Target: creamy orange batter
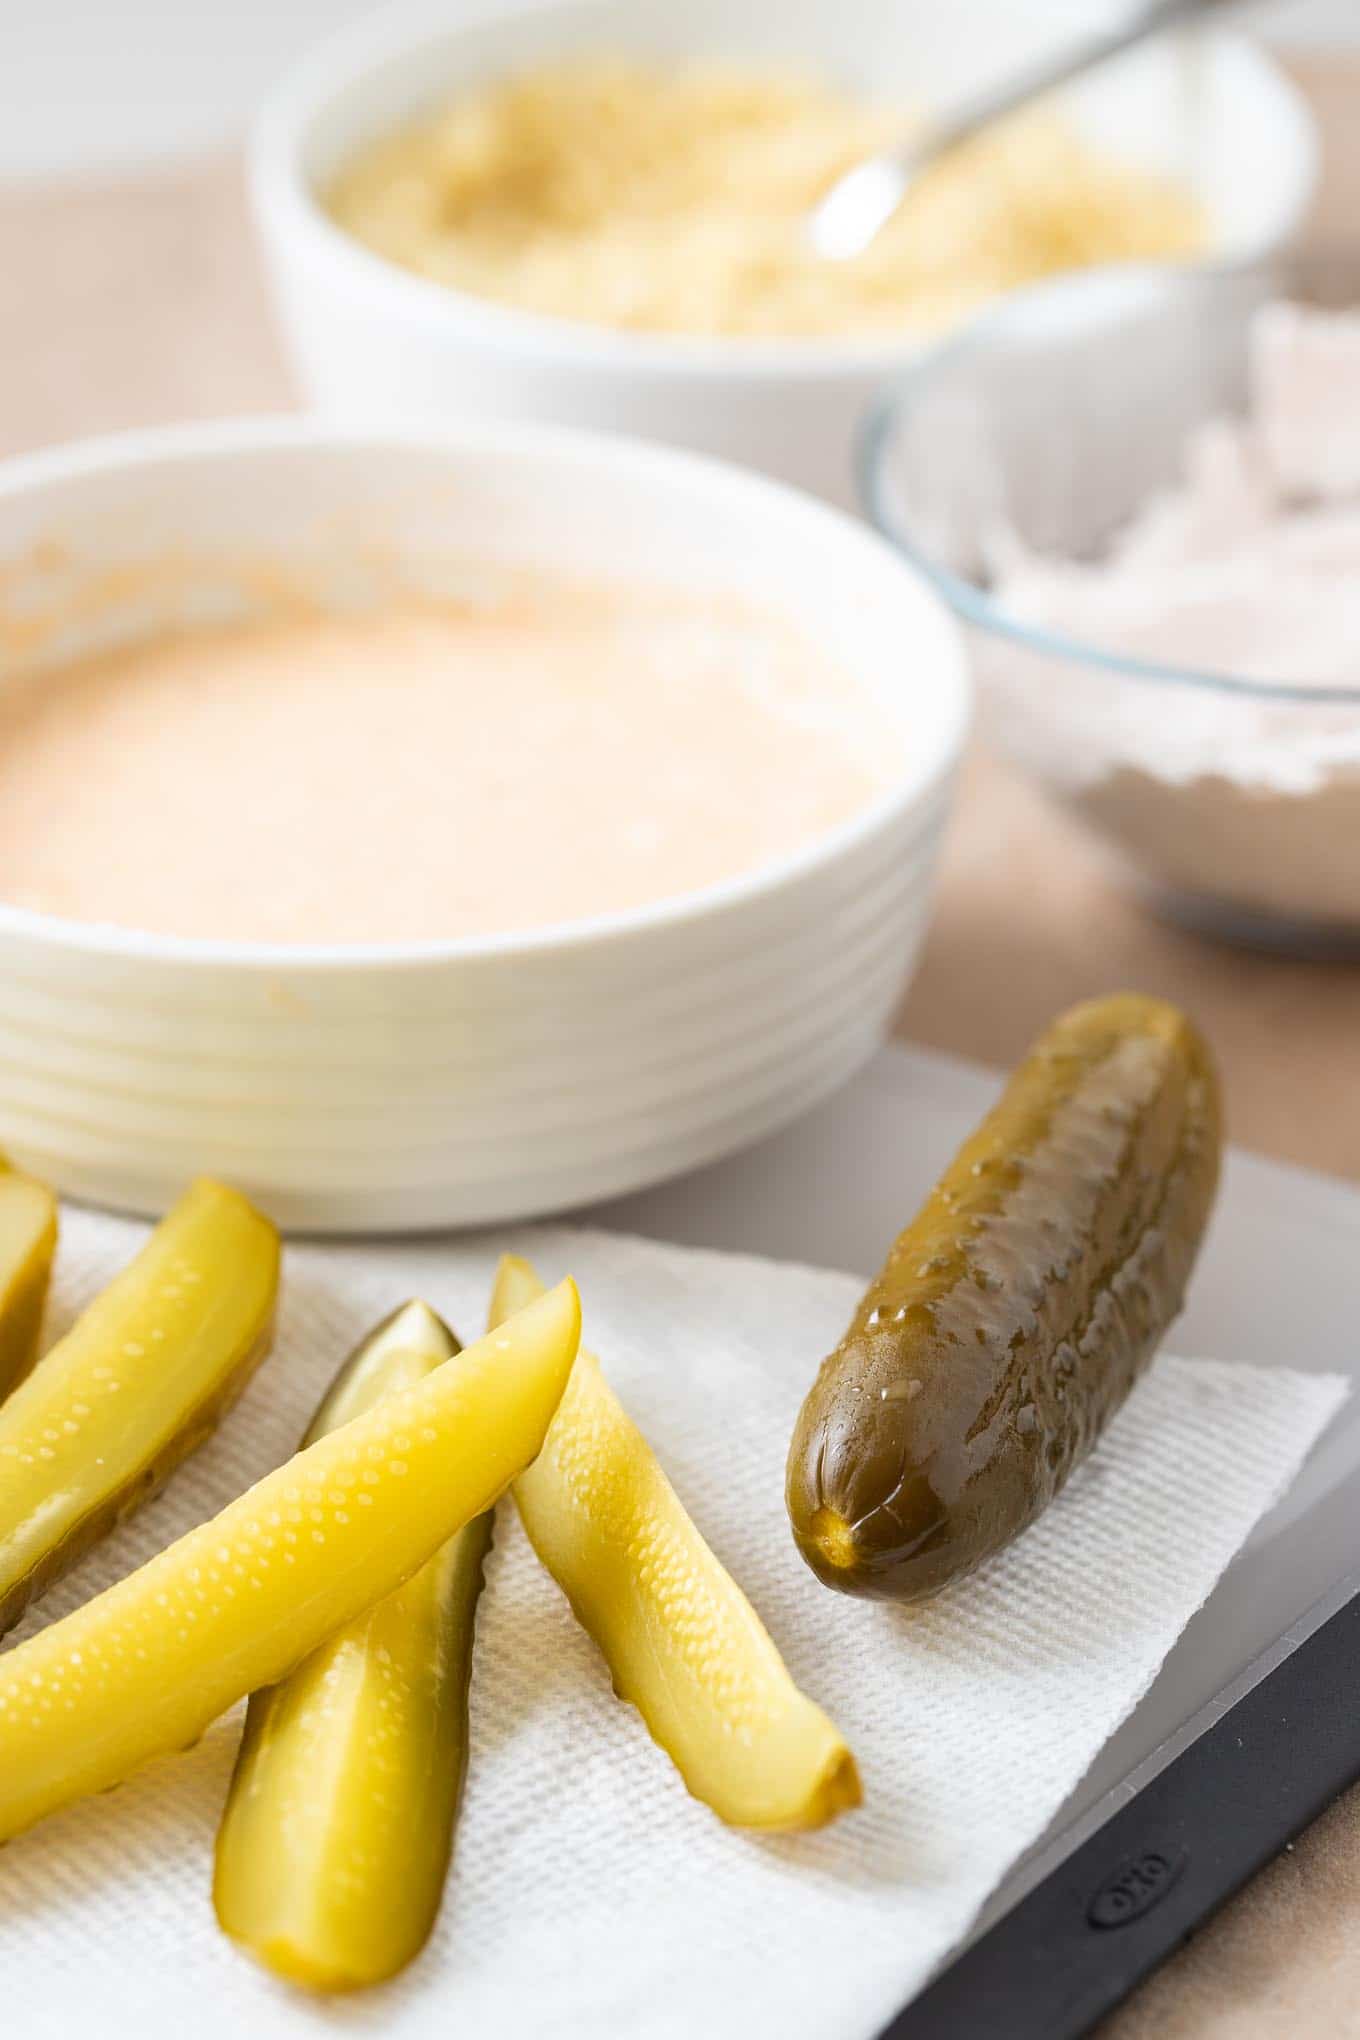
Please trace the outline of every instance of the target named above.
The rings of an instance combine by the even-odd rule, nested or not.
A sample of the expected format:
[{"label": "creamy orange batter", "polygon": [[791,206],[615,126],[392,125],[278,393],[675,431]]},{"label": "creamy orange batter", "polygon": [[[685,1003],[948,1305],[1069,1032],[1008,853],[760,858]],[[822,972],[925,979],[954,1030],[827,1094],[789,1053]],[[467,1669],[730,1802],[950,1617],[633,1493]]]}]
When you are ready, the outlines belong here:
[{"label": "creamy orange batter", "polygon": [[354,613],[300,613],[149,638],[16,682],[0,696],[0,898],[62,916],[173,935],[281,943],[389,942],[488,935],[637,907],[750,871],[828,831],[870,803],[894,770],[903,735],[864,690],[781,620],[733,600],[543,586],[477,607],[404,598]]}]

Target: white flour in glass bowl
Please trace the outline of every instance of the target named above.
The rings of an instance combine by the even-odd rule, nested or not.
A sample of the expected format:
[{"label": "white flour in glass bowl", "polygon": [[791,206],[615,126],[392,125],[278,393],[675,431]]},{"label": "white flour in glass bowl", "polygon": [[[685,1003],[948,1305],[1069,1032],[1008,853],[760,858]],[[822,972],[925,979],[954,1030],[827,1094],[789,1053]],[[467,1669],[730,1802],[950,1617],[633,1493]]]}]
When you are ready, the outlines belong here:
[{"label": "white flour in glass bowl", "polygon": [[[1277,303],[1258,312],[1251,336],[1249,415],[1206,423],[1187,447],[1183,483],[1142,509],[1097,564],[1046,559],[1026,550],[1011,530],[995,536],[991,548],[996,602],[1012,620],[1093,648],[1091,665],[1028,652],[1016,642],[990,638],[982,649],[997,736],[1146,874],[1175,896],[1240,916],[1360,934],[1360,317]],[[1111,675],[1097,685],[1100,653],[1261,686],[1262,693]]]}]

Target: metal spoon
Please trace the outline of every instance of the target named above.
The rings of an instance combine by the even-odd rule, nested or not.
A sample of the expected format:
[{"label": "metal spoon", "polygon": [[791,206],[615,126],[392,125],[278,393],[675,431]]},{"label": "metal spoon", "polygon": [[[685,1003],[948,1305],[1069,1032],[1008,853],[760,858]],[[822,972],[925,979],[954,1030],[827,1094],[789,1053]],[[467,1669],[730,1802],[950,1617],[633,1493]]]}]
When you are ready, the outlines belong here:
[{"label": "metal spoon", "polygon": [[1045,61],[1022,76],[960,108],[919,137],[869,158],[839,177],[807,215],[806,230],[815,253],[830,261],[845,261],[864,253],[899,208],[916,178],[938,158],[987,127],[1112,58],[1169,29],[1234,4],[1238,0],[1157,0],[1127,23],[1095,39]]}]

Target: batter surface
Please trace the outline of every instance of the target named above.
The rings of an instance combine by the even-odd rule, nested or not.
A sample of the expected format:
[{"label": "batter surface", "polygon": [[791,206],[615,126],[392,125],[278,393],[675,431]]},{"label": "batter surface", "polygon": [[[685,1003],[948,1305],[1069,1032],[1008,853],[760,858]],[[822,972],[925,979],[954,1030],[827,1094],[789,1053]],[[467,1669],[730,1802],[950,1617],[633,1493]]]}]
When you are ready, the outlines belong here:
[{"label": "batter surface", "polygon": [[0,695],[0,898],[65,917],[175,935],[275,943],[369,943],[478,936],[633,908],[747,872],[817,837],[865,807],[893,774],[903,735],[858,685],[781,619],[732,600],[550,586],[482,606],[403,599],[356,613],[312,613],[162,635],[22,680]]}]

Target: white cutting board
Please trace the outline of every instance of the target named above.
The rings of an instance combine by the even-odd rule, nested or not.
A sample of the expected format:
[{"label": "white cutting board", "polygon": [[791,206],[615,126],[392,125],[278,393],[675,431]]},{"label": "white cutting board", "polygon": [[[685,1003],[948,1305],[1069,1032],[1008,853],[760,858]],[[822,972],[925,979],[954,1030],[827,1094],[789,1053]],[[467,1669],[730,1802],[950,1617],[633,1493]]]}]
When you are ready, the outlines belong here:
[{"label": "white cutting board", "polygon": [[[656,1189],[599,1207],[589,1221],[674,1241],[761,1254],[871,1274],[938,1174],[998,1093],[1000,1076],[932,1052],[896,1046],[886,1049],[849,1087],[790,1130],[729,1161]],[[1360,1564],[1360,1399],[1348,1402],[1286,1498],[1264,1521],[1174,1649],[1147,1696],[1112,1739],[1043,1842],[998,1892],[983,1922],[1005,1909],[1123,1796],[1169,1759],[1187,1722]],[[1233,1151],[1186,1311],[1167,1343],[1179,1353],[1353,1375],[1360,1382],[1360,1190],[1318,1175]]]}]

